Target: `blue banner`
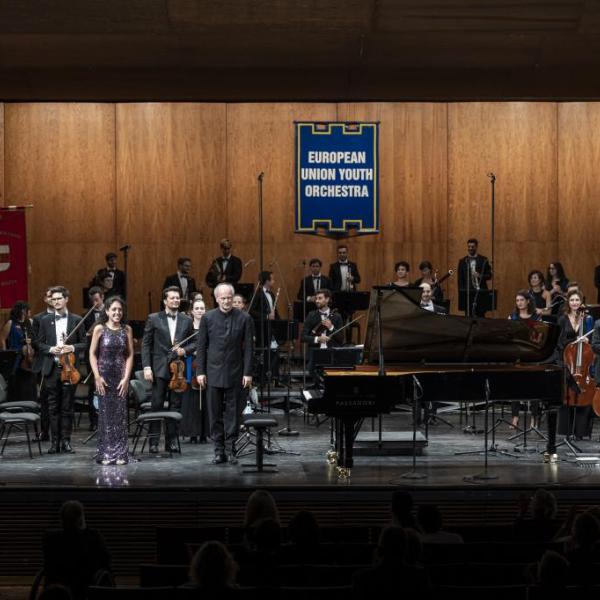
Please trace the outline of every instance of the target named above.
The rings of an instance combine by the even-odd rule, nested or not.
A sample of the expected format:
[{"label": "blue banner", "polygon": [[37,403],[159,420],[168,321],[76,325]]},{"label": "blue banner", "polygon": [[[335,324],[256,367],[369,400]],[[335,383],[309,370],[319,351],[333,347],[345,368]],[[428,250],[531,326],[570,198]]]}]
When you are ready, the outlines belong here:
[{"label": "blue banner", "polygon": [[379,227],[378,184],[378,123],[298,122],[296,126],[296,233],[315,233],[322,229],[329,233],[342,233],[352,229],[361,234],[378,233]]}]

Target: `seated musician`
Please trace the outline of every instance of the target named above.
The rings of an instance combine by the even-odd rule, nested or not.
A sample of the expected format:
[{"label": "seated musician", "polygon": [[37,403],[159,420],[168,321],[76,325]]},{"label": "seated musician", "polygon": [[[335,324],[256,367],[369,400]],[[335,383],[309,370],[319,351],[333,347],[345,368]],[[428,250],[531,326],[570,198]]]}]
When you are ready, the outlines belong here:
[{"label": "seated musician", "polygon": [[241,294],[234,294],[232,303],[233,307],[243,311],[247,310],[246,309],[246,301],[245,297]]},{"label": "seated musician", "polygon": [[398,287],[408,287],[411,285],[409,279],[410,266],[408,262],[404,261],[400,261],[395,264],[394,268],[396,279],[390,283]]},{"label": "seated musician", "polygon": [[419,285],[422,291],[421,294],[421,308],[434,313],[439,314],[446,314],[445,308],[433,303],[433,291],[432,286],[428,283],[424,282]]},{"label": "seated musician", "polygon": [[337,332],[343,325],[342,317],[336,312],[331,311],[329,304],[331,300],[331,292],[327,289],[323,289],[315,293],[315,302],[317,309],[310,312],[307,316],[302,330],[301,341],[308,344],[308,361],[307,368],[310,374],[315,378],[314,350],[318,348],[322,349],[330,347],[340,346],[343,342],[343,332]]},{"label": "seated musician", "polygon": [[[524,289],[517,291],[515,299],[515,306],[512,312],[509,316],[509,320],[515,320],[538,321],[541,319],[541,315],[536,306],[534,299],[529,291]],[[516,400],[511,403],[512,427],[517,429],[519,421],[519,412],[522,404]],[[539,406],[537,402],[531,404],[531,427],[536,428],[539,414]],[[530,273],[530,285],[533,278]],[[534,275],[538,272],[533,272]]]},{"label": "seated musician", "polygon": [[437,304],[443,302],[444,298],[443,290],[440,284],[438,286],[437,274],[433,269],[432,262],[425,260],[419,264],[419,269],[421,276],[414,283],[414,285],[420,287],[422,283],[427,283],[431,285],[433,293],[432,296],[433,301]]}]

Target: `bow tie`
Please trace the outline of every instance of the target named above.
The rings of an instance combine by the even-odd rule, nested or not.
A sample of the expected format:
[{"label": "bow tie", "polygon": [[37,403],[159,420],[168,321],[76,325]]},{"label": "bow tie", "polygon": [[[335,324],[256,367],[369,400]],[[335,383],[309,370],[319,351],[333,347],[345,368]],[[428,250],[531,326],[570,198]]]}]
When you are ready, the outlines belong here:
[{"label": "bow tie", "polygon": [[55,320],[65,319],[67,318],[67,314],[61,315],[57,313],[58,314],[55,314]]},{"label": "bow tie", "polygon": [[167,317],[171,319],[175,320],[177,316],[177,314],[173,314],[167,313]]}]

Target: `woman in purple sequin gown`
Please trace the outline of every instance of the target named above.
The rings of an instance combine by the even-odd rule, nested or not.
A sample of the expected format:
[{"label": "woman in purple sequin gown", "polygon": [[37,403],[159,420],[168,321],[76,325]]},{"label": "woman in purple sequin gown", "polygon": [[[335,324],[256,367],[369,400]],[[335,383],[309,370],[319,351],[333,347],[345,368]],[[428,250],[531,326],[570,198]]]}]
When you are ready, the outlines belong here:
[{"label": "woman in purple sequin gown", "polygon": [[90,362],[94,375],[97,394],[99,398],[97,463],[125,465],[128,460],[127,401],[128,384],[133,365],[133,346],[132,331],[130,327],[122,324],[126,308],[124,300],[119,297],[111,297],[105,303],[105,314],[98,322],[93,332],[90,350]]}]

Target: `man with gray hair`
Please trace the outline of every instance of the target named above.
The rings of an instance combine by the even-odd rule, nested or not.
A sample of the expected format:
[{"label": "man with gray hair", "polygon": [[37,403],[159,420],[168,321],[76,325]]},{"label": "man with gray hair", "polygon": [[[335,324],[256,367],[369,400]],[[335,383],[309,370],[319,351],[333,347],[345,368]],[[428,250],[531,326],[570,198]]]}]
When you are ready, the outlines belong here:
[{"label": "man with gray hair", "polygon": [[201,320],[197,346],[197,380],[201,388],[207,388],[206,401],[208,408],[210,435],[214,443],[215,456],[212,463],[220,464],[228,461],[232,464],[236,464],[235,451],[235,442],[239,433],[241,409],[241,389],[250,387],[252,382],[253,333],[253,321],[247,313],[233,307],[234,287],[227,283],[219,283],[215,289],[216,308],[207,312]]}]

